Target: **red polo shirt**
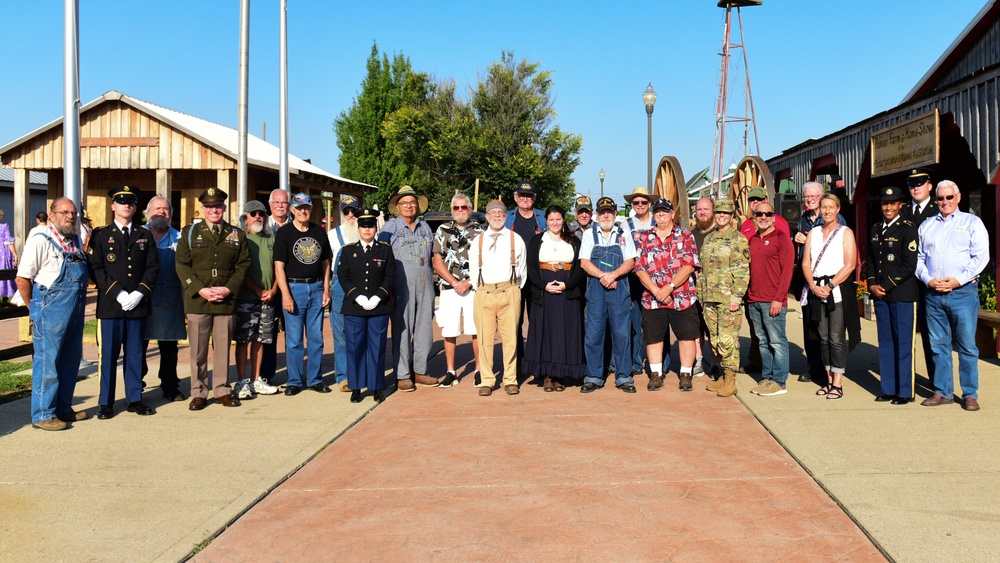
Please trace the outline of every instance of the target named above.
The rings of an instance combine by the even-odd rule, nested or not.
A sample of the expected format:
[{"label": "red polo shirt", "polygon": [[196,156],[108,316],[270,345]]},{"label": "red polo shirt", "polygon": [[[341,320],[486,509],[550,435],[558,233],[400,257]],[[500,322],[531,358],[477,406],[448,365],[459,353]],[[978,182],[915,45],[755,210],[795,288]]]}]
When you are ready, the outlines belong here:
[{"label": "red polo shirt", "polygon": [[754,303],[780,301],[783,306],[787,306],[787,297],[794,268],[794,249],[789,235],[774,229],[765,238],[756,233],[749,239],[750,257],[750,280],[747,294],[748,302]]}]

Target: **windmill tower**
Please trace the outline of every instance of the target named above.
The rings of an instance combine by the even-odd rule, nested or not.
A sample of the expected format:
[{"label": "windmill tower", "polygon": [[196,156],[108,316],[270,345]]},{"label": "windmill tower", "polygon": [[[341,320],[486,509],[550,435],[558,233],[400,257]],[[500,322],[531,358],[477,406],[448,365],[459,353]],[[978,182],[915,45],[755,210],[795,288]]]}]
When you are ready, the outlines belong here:
[{"label": "windmill tower", "polygon": [[[729,169],[726,154],[726,133],[731,124],[742,125],[741,141],[743,149],[740,158],[759,153],[759,146],[747,56],[745,45],[741,12],[742,7],[762,6],[762,0],[719,0],[717,6],[725,9],[725,22],[719,92],[717,101],[716,126],[711,178],[712,184],[712,193],[718,196],[723,192],[722,177]],[[745,85],[742,108],[735,113],[730,113],[730,106],[734,92],[738,94]],[[732,33],[734,21],[733,16],[734,8],[738,30],[739,42],[733,42]],[[734,62],[732,55],[733,49],[741,52]],[[752,152],[750,144],[752,139],[753,147]]]}]

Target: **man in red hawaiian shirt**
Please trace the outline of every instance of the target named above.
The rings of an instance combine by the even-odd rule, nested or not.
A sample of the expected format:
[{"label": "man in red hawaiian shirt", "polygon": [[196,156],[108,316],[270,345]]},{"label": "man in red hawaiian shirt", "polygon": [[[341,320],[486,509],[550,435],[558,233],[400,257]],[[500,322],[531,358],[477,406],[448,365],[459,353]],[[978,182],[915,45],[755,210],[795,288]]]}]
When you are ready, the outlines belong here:
[{"label": "man in red hawaiian shirt", "polygon": [[692,388],[692,373],[696,352],[696,340],[700,335],[700,317],[696,306],[697,296],[695,280],[692,274],[701,269],[696,243],[693,235],[689,230],[674,223],[674,206],[670,200],[660,199],[653,204],[654,228],[644,233],[637,248],[636,274],[645,288],[641,299],[643,332],[646,342],[651,374],[648,389],[652,391],[662,387],[664,373],[662,364],[664,345],[669,345],[669,333],[672,328],[677,339],[680,357],[680,376],[679,389],[689,392]]}]

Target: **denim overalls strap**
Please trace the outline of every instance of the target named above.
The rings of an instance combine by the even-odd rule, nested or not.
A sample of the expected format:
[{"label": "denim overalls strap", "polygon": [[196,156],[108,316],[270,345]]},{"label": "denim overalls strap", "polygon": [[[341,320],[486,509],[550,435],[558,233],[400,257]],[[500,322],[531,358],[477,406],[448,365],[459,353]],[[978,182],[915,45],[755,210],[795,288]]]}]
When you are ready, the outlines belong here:
[{"label": "denim overalls strap", "polygon": [[[603,272],[610,272],[616,269],[622,265],[624,261],[624,255],[622,247],[625,242],[621,229],[615,233],[615,243],[605,246],[600,244],[598,229],[595,228],[593,233],[595,244],[591,254],[591,262],[595,265]],[[629,285],[629,281],[627,276],[623,276],[618,281],[617,289],[609,291],[618,291],[623,290],[628,291]],[[604,287],[600,285],[600,281],[596,278],[591,277],[588,281],[588,286],[587,290],[590,291],[592,286],[597,290],[598,287],[607,291]]]},{"label": "denim overalls strap", "polygon": [[[84,303],[89,275],[86,264],[86,260],[80,249],[81,245],[78,236],[73,236],[74,249],[70,251],[66,250],[47,233],[39,232],[35,236],[42,236],[48,240],[63,257],[63,261],[58,278],[47,288],[34,283],[32,301],[36,301],[35,295],[39,296],[42,309],[52,308],[46,313],[50,315],[55,314],[67,319],[75,313],[78,306],[82,309]],[[38,308],[32,306],[31,311],[35,312]]]},{"label": "denim overalls strap", "polygon": [[335,232],[340,246],[339,245],[338,251],[333,263],[333,273],[335,277],[337,273],[337,267],[339,264],[339,260],[341,256],[345,241],[344,240],[340,227],[338,227],[333,231]]}]

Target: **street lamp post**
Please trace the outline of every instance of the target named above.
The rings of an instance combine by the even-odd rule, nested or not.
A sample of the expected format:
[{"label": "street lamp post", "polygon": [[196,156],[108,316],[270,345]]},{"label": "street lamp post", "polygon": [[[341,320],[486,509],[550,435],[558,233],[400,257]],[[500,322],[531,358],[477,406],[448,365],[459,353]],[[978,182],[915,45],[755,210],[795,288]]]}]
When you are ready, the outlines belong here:
[{"label": "street lamp post", "polygon": [[604,190],[603,186],[606,175],[604,170],[603,167],[602,167],[599,173],[600,185],[600,190],[601,198],[605,197],[604,196]]},{"label": "street lamp post", "polygon": [[652,116],[657,96],[650,82],[644,92],[642,96],[645,106],[648,120],[647,137],[647,189],[653,192],[652,165]]}]

